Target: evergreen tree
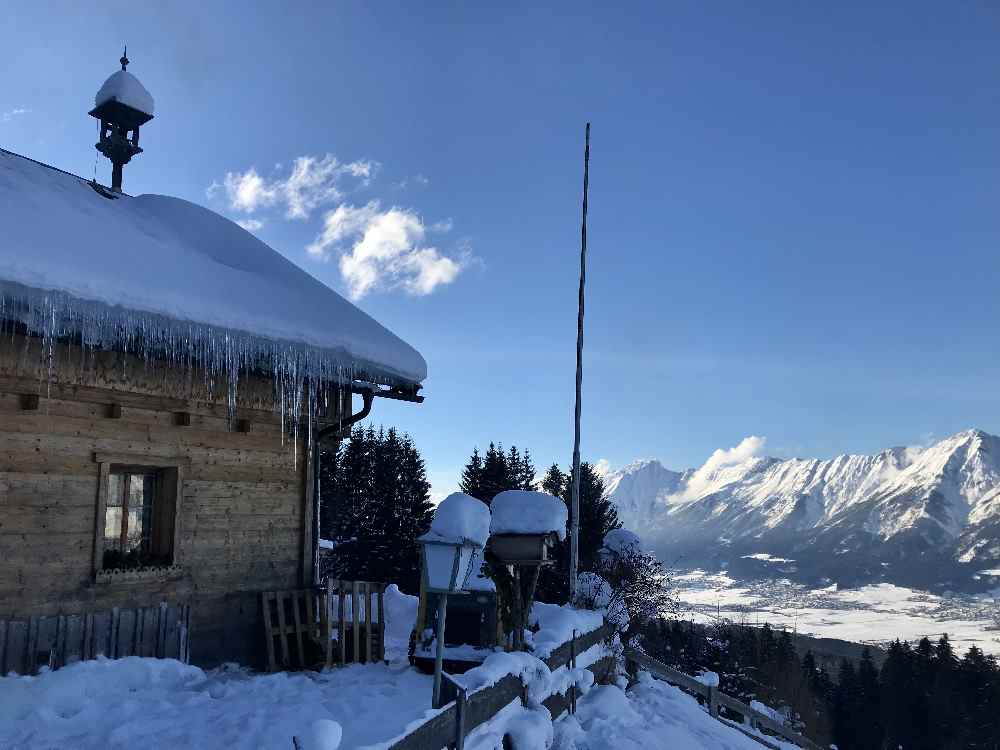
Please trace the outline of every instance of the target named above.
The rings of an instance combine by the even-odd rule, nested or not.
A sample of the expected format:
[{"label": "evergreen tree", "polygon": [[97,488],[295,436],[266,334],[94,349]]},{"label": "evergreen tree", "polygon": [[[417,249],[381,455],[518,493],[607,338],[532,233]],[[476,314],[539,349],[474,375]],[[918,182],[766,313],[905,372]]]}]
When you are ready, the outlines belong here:
[{"label": "evergreen tree", "polygon": [[527,490],[535,490],[535,469],[528,451],[521,453],[515,445],[505,453],[502,446],[491,442],[484,458],[475,448],[463,471],[459,485],[461,491],[488,504],[501,491],[514,489]]},{"label": "evergreen tree", "polygon": [[838,747],[847,748],[853,748],[858,747],[858,727],[856,721],[857,713],[860,707],[859,694],[859,685],[856,671],[852,662],[845,659],[841,661],[837,685],[834,691],[833,716],[833,733],[834,741]]},{"label": "evergreen tree", "polygon": [[567,476],[560,470],[557,464],[553,463],[549,468],[541,484],[541,490],[546,493],[558,497],[562,497],[568,480]]},{"label": "evergreen tree", "polygon": [[475,447],[469,461],[463,470],[459,485],[459,489],[464,493],[477,498],[483,500],[481,496],[484,470],[483,461],[478,451]]},{"label": "evergreen tree", "polygon": [[863,651],[857,672],[857,707],[855,739],[858,750],[878,750],[882,747],[883,735],[881,723],[880,694],[879,674],[872,659],[870,650],[866,647]]},{"label": "evergreen tree", "polygon": [[[579,551],[578,570],[582,572],[597,570],[604,537],[611,531],[621,527],[616,509],[607,492],[603,479],[590,463],[585,462],[580,465],[580,492]],[[567,505],[571,505],[572,491],[572,482],[568,481],[563,493],[563,497]]]},{"label": "evergreen tree", "polygon": [[403,590],[413,592],[419,588],[419,551],[416,538],[428,530],[433,513],[424,463],[410,436],[401,436],[393,429],[379,430],[355,428],[350,439],[326,455],[326,463],[321,468],[321,536],[334,542],[335,548],[329,568],[322,572],[335,578],[372,580],[398,584]]}]

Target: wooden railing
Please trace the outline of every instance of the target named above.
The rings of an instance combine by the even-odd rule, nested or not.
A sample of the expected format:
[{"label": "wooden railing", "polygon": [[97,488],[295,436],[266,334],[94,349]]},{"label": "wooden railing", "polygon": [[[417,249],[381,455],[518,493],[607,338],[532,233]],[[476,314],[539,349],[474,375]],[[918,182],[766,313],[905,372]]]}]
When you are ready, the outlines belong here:
[{"label": "wooden railing", "polygon": [[328,667],[338,663],[382,661],[385,657],[384,583],[327,579],[325,585],[317,589],[265,592],[262,596],[263,614],[269,671],[299,668]]},{"label": "wooden railing", "polygon": [[[465,738],[477,727],[490,720],[501,710],[515,700],[527,701],[526,691],[518,675],[508,675],[491,687],[470,694],[457,682],[449,680],[455,699],[445,705],[442,711],[406,735],[396,740],[389,746],[389,750],[438,750],[447,746],[463,750]],[[549,658],[543,660],[551,671],[567,665],[575,666],[576,656],[611,636],[614,630],[610,625],[605,626],[570,640],[554,650]],[[565,711],[575,709],[575,688],[571,686],[566,694],[554,694],[542,701],[554,719]],[[595,681],[604,681],[614,673],[615,664],[613,656],[606,656],[586,668],[595,674]]]},{"label": "wooden railing", "polygon": [[806,737],[794,731],[744,703],[721,692],[716,688],[705,684],[632,648],[625,650],[625,656],[631,675],[635,673],[638,666],[663,680],[675,685],[690,693],[701,696],[705,699],[711,716],[724,722],[764,745],[778,750],[776,746],[767,742],[765,738],[745,730],[735,723],[723,719],[718,715],[720,706],[741,715],[749,722],[750,726],[765,730],[809,750],[824,750],[824,748]]}]

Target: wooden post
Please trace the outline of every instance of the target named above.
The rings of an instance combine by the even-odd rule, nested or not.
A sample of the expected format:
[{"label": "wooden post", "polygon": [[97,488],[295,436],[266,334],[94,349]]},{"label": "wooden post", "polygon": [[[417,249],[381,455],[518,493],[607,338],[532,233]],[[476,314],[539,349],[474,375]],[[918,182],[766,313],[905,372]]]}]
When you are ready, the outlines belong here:
[{"label": "wooden post", "polygon": [[[576,646],[577,630],[573,628],[570,643],[570,660],[569,665],[572,670],[576,670]],[[576,682],[575,677],[569,688],[569,692],[570,714],[576,714]]]},{"label": "wooden post", "polygon": [[[156,656],[159,658],[165,658],[166,642],[166,631],[168,606],[166,601],[161,601],[159,605],[157,628]],[[270,639],[270,633],[268,633],[268,639]]]},{"label": "wooden post", "polygon": [[95,577],[97,572],[103,569],[104,538],[105,530],[105,521],[110,469],[110,464],[102,461],[99,465],[98,488],[92,564],[92,572]]},{"label": "wooden post", "polygon": [[271,600],[274,595],[272,592],[265,592],[262,596],[264,626],[266,637],[266,643],[268,662],[268,670],[273,673],[277,668],[275,657],[274,636],[271,614]]},{"label": "wooden post", "polygon": [[714,718],[718,718],[719,714],[719,706],[717,692],[717,688],[708,685],[708,703],[710,715]]},{"label": "wooden post", "polygon": [[110,628],[110,640],[108,657],[114,659],[119,657],[118,648],[120,615],[120,611],[117,606],[112,609],[112,616]]},{"label": "wooden post", "polygon": [[574,423],[574,440],[571,497],[570,538],[570,569],[569,573],[570,601],[574,601],[576,597],[579,545],[580,483],[580,455],[582,392],[583,344],[584,324],[587,236],[590,123],[587,122],[585,134],[585,154],[581,235],[580,275],[579,279],[577,343],[576,350],[576,381]]},{"label": "wooden post", "polygon": [[374,622],[372,610],[372,592],[371,588],[372,584],[365,582],[363,584],[364,591],[366,646],[366,663],[371,663],[373,655],[373,634]]},{"label": "wooden post", "polygon": [[325,663],[328,668],[332,666],[332,629],[333,611],[332,613],[333,593],[333,580],[327,577],[326,588],[326,598],[322,613],[325,625],[322,629],[324,636],[324,643]]},{"label": "wooden post", "polygon": [[346,637],[347,639],[345,608],[345,603],[344,599],[345,593],[345,588],[342,580],[337,580],[338,599],[339,633],[339,643],[340,661],[341,665],[347,664],[346,655]]},{"label": "wooden post", "polygon": [[351,588],[352,620],[352,631],[353,659],[353,663],[360,663],[361,659],[360,654],[361,643],[360,642],[360,624],[359,601],[359,581],[353,581]]},{"label": "wooden post", "polygon": [[441,679],[443,664],[445,624],[447,605],[447,593],[441,593],[438,611],[437,628],[437,637],[435,663],[432,707],[436,709],[441,707],[440,699],[441,695]]},{"label": "wooden post", "polygon": [[378,610],[378,625],[379,629],[378,650],[378,661],[385,661],[385,627],[384,604],[384,594],[385,586],[380,584],[378,588],[377,598]]},{"label": "wooden post", "polygon": [[87,660],[94,658],[94,618],[93,613],[88,613],[84,616],[83,635],[83,640],[81,650],[81,660]]},{"label": "wooden post", "polygon": [[300,667],[305,668],[307,665],[305,651],[303,647],[302,630],[302,625],[300,611],[300,605],[302,597],[305,592],[299,591],[295,591],[290,594],[290,599],[292,606],[295,635]]},{"label": "wooden post", "polygon": [[456,750],[464,750],[465,728],[465,720],[467,693],[465,688],[456,684],[457,693],[456,700],[456,729],[455,746]]},{"label": "wooden post", "polygon": [[280,643],[283,661],[282,666],[286,670],[290,663],[290,659],[289,648],[287,640],[287,630],[284,604],[285,596],[284,592],[275,592],[275,596],[277,607],[277,616],[279,625],[280,637]]},{"label": "wooden post", "polygon": [[515,626],[513,636],[513,648],[516,652],[522,650],[523,638],[523,609],[520,566],[514,564],[514,600],[513,605]]}]

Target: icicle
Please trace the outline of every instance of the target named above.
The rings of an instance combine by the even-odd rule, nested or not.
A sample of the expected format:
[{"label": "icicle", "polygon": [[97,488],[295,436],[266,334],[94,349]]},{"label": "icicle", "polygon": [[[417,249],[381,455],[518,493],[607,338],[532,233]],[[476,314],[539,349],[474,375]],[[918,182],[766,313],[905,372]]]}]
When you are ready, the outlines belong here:
[{"label": "icicle", "polygon": [[[41,340],[41,355],[46,358],[44,369],[39,368],[39,380],[45,376],[48,396],[58,372],[58,342],[72,342],[80,345],[80,375],[94,366],[97,351],[118,351],[141,359],[145,372],[150,372],[155,361],[183,374],[189,389],[195,388],[195,369],[201,369],[201,386],[212,400],[221,395],[220,380],[224,378],[227,413],[231,425],[235,423],[241,380],[256,371],[270,374],[273,386],[273,407],[280,417],[283,438],[290,438],[296,457],[300,433],[310,451],[315,435],[315,422],[320,409],[329,409],[329,388],[350,383],[356,378],[392,386],[393,382],[358,367],[340,352],[292,342],[281,342],[239,331],[190,322],[84,301],[59,292],[41,292],[17,285],[0,283],[0,333],[4,325],[9,325],[13,344],[20,324]],[[29,340],[25,340],[22,367],[28,366]]]}]

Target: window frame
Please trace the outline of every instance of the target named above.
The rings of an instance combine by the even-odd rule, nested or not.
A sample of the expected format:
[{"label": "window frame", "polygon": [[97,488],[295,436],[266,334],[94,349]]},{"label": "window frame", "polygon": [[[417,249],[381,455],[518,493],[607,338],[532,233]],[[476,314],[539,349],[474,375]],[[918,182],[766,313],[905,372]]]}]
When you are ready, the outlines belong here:
[{"label": "window frame", "polygon": [[[180,572],[180,524],[184,477],[190,463],[185,457],[173,456],[164,457],[141,454],[115,454],[96,452],[93,459],[98,465],[98,489],[92,563],[92,574],[96,582],[143,580],[151,578],[159,578]],[[161,535],[161,542],[169,540],[171,553],[170,565],[154,565],[131,569],[113,568],[105,569],[103,563],[108,494],[111,474],[122,471],[133,473],[158,472],[158,496],[165,499],[173,498],[173,530],[164,540]],[[155,538],[158,534],[157,524],[154,519],[151,532]],[[157,513],[154,500],[153,514]]]}]

